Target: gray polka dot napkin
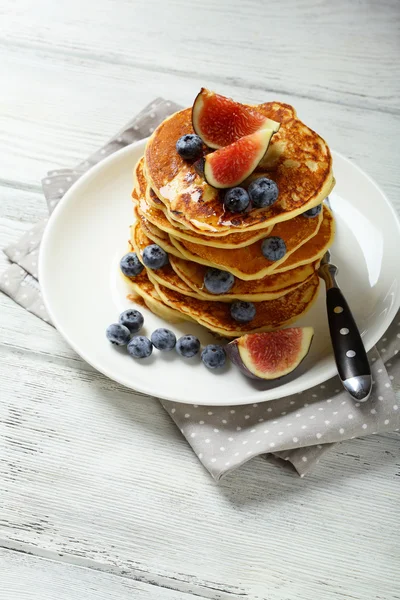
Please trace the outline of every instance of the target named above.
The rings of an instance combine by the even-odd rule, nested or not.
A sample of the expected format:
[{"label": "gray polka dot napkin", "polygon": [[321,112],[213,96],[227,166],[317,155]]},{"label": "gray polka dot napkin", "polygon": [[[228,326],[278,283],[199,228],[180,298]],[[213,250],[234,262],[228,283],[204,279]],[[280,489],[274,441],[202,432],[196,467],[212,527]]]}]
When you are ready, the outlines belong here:
[{"label": "gray polka dot napkin", "polygon": [[[212,407],[182,404],[166,401],[161,402],[190,444],[200,460],[216,481],[255,456],[268,454],[291,463],[300,475],[304,476],[319,460],[324,452],[334,443],[359,436],[400,430],[400,412],[395,393],[400,387],[400,315],[398,315],[379,344],[369,354],[374,380],[373,395],[367,403],[355,403],[344,391],[337,377],[302,393],[274,401],[234,407]],[[158,98],[133,119],[104,146],[73,169],[61,169],[50,171],[42,181],[44,193],[50,213],[68,189],[84,172],[104,158],[119,149],[150,134],[163,119],[180,108],[174,103]],[[12,263],[0,277],[0,289],[29,311],[48,322],[49,318],[42,301],[37,275],[38,250],[47,219],[37,224],[16,243],[4,250]]]}]

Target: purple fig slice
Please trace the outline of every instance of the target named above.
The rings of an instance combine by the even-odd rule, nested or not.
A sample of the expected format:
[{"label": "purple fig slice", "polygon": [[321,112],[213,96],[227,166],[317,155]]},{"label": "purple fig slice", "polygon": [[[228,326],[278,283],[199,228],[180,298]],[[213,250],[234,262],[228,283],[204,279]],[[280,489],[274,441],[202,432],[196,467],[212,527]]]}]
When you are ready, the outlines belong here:
[{"label": "purple fig slice", "polygon": [[255,169],[267,151],[271,138],[274,132],[272,129],[264,129],[252,134],[244,137],[226,147],[220,149],[207,155],[204,160],[204,176],[207,183],[216,188],[229,188],[237,186],[247,178]]},{"label": "purple fig slice", "polygon": [[217,149],[231,144],[243,137],[252,134],[261,129],[271,129],[275,132],[279,130],[280,124],[264,116],[255,109],[243,105],[209,90],[202,88],[195,100],[192,110],[192,120],[193,128],[207,146]]},{"label": "purple fig slice", "polygon": [[229,343],[226,347],[226,351],[232,362],[241,369],[244,374],[253,379],[271,380],[281,378],[296,369],[308,353],[313,339],[314,331],[312,327],[297,327],[262,333],[257,333],[245,335]]}]

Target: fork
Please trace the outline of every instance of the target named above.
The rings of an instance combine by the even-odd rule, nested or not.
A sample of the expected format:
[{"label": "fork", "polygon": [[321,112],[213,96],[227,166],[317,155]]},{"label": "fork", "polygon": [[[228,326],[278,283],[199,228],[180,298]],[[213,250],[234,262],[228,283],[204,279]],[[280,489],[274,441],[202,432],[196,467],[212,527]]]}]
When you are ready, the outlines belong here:
[{"label": "fork", "polygon": [[338,373],[344,388],[356,400],[360,402],[368,401],[372,387],[372,379],[370,367],[364,345],[350,309],[343,294],[338,285],[336,278],[339,269],[331,261],[331,256],[328,250],[323,257],[318,272],[319,276],[324,280],[326,288],[326,299],[328,319],[331,339]]}]

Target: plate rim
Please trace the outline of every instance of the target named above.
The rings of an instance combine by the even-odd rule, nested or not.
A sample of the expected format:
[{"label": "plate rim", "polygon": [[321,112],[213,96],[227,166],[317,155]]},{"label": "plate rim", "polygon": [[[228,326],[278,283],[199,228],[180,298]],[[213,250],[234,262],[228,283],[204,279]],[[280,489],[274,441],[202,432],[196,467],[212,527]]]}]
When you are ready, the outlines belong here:
[{"label": "plate rim", "polygon": [[[132,382],[115,374],[104,366],[99,367],[96,362],[72,340],[61,324],[52,308],[47,294],[46,279],[45,273],[46,251],[51,235],[52,228],[68,203],[71,196],[75,195],[75,190],[97,176],[106,167],[112,167],[112,163],[135,151],[139,148],[144,147],[148,138],[144,138],[116,151],[93,166],[76,181],[71,186],[60,201],[50,216],[41,241],[38,264],[38,277],[41,289],[42,299],[53,325],[74,351],[84,360],[95,369],[112,380],[134,391],[165,400],[187,404],[194,404],[190,399],[177,398],[168,394],[155,394],[153,389],[148,388],[144,385],[132,386]],[[271,401],[305,391],[325,382],[338,373],[332,356],[332,365],[326,368],[321,375],[316,375],[308,379],[306,387],[301,385],[295,390],[289,390],[286,394],[284,385],[271,389],[274,398],[266,398],[262,395],[269,391],[254,390],[239,400],[221,404],[218,400],[207,399],[204,405],[213,406],[234,406]],[[400,239],[400,218],[390,200],[375,180],[352,160],[340,153],[331,149],[333,159],[337,157],[355,168],[372,186],[376,188],[391,212],[397,226],[399,241]],[[365,344],[367,353],[379,341],[390,325],[400,307],[400,294],[391,309],[390,321],[384,323],[380,326],[370,342]],[[282,394],[279,390],[283,390]]]}]

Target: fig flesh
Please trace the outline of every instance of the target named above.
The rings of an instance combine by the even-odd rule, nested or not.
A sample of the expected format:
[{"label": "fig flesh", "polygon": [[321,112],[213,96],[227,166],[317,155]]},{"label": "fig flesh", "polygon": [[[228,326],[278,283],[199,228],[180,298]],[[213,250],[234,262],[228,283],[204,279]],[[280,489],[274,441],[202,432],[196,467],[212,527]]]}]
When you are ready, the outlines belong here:
[{"label": "fig flesh", "polygon": [[192,110],[192,119],[193,129],[208,147],[216,149],[232,144],[241,138],[252,134],[261,129],[271,129],[275,132],[279,130],[280,123],[266,117],[256,110],[206,89],[202,88],[195,100]]},{"label": "fig flesh", "polygon": [[244,137],[233,143],[207,155],[204,160],[204,177],[208,184],[216,188],[227,188],[236,187],[248,177],[255,169],[265,154],[267,150],[274,131],[271,129],[264,129]]},{"label": "fig flesh", "polygon": [[260,380],[274,380],[287,375],[297,368],[308,353],[313,339],[314,331],[312,327],[295,327],[264,333],[257,333],[245,335],[229,343],[226,347],[226,351],[232,362],[246,375],[251,378]]}]

